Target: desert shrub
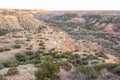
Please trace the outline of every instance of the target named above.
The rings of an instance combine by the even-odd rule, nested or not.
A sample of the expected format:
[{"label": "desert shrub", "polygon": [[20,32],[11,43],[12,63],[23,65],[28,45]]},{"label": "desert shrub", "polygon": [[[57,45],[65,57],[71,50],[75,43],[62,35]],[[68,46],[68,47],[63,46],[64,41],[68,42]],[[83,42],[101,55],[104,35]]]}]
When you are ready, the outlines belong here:
[{"label": "desert shrub", "polygon": [[10,68],[7,73],[6,75],[8,76],[12,76],[18,74],[19,74],[19,72],[17,68],[15,67],[11,68]]},{"label": "desert shrub", "polygon": [[71,56],[71,52],[67,51],[62,54],[64,54],[70,56]]},{"label": "desert shrub", "polygon": [[40,42],[39,45],[40,46],[44,46],[44,42]]},{"label": "desert shrub", "polygon": [[66,61],[62,61],[61,63],[60,61],[60,65],[62,69],[66,69],[64,70],[70,71],[72,67],[70,63]]},{"label": "desert shrub", "polygon": [[56,58],[58,59],[63,57],[62,56],[61,54],[57,54],[53,57]]},{"label": "desert shrub", "polygon": [[100,72],[102,68],[103,69],[104,69],[106,65],[104,64],[101,64],[93,66],[94,70],[98,72]]},{"label": "desert shrub", "polygon": [[39,50],[35,53],[38,54],[43,54],[45,52],[43,50]]},{"label": "desert shrub", "polygon": [[10,32],[8,29],[0,29],[0,36],[3,36]]},{"label": "desert shrub", "polygon": [[54,60],[53,56],[49,55],[47,56],[45,56],[45,61],[53,61]]},{"label": "desert shrub", "polygon": [[106,69],[109,71],[111,71],[117,67],[120,66],[119,64],[106,64]]},{"label": "desert shrub", "polygon": [[17,44],[12,47],[18,49],[21,48],[21,45]]},{"label": "desert shrub", "polygon": [[44,80],[52,80],[49,78],[44,78]]},{"label": "desert shrub", "polygon": [[103,69],[108,69],[106,70],[111,71],[117,67],[120,66],[120,64],[117,64],[107,63],[105,64],[101,64],[93,66],[94,70],[97,70],[95,71],[99,72]]},{"label": "desert shrub", "polygon": [[71,58],[74,59],[80,59],[80,55],[78,54],[72,54]]},{"label": "desert shrub", "polygon": [[98,57],[91,54],[87,56],[87,59],[91,60],[98,59]]},{"label": "desert shrub", "polygon": [[45,46],[41,46],[43,47],[40,47],[40,49],[45,50],[46,49]]},{"label": "desert shrub", "polygon": [[95,72],[93,68],[89,67],[90,68],[87,67],[81,66],[77,68],[76,71],[79,72],[83,73],[87,75],[92,79],[96,79],[98,76],[97,72]]},{"label": "desert shrub", "polygon": [[108,59],[108,58],[105,53],[101,52],[96,52],[95,55],[99,56],[97,57],[102,57],[106,59]]},{"label": "desert shrub", "polygon": [[112,73],[119,75],[120,75],[120,66],[116,67],[116,68],[112,70]]},{"label": "desert shrub", "polygon": [[55,52],[52,51],[51,53],[50,51],[46,53],[41,54],[44,56],[52,56],[54,58],[58,58],[62,55],[57,53],[59,52],[54,51]]},{"label": "desert shrub", "polygon": [[10,51],[10,48],[5,48],[4,51]]},{"label": "desert shrub", "polygon": [[27,39],[26,41],[31,41],[31,39]]},{"label": "desert shrub", "polygon": [[31,55],[35,54],[31,51],[29,51],[25,53],[27,54],[25,55]]},{"label": "desert shrub", "polygon": [[0,50],[0,52],[9,51],[11,50],[9,48],[1,47]]},{"label": "desert shrub", "polygon": [[40,64],[41,62],[41,60],[39,59],[36,59],[32,60],[32,63],[35,64]]},{"label": "desert shrub", "polygon": [[34,45],[30,45],[31,49],[33,46]]},{"label": "desert shrub", "polygon": [[9,61],[7,61],[3,63],[4,67],[11,67],[11,62]]},{"label": "desert shrub", "polygon": [[76,66],[87,65],[88,64],[88,60],[84,60],[76,59],[77,60],[73,60],[72,63],[75,67]]},{"label": "desert shrub", "polygon": [[0,64],[0,69],[3,69],[4,67],[4,65],[2,64]]},{"label": "desert shrub", "polygon": [[2,75],[0,75],[0,80],[6,80],[6,78]]},{"label": "desert shrub", "polygon": [[40,55],[35,53],[36,54],[30,55],[29,56],[29,60],[38,59],[40,59]]},{"label": "desert shrub", "polygon": [[30,47],[25,48],[28,50],[32,50],[32,48]]},{"label": "desert shrub", "polygon": [[19,53],[15,55],[16,59],[17,60],[21,62],[21,61],[25,62],[26,60],[26,56],[23,54]]},{"label": "desert shrub", "polygon": [[3,63],[3,66],[6,67],[16,67],[20,64],[17,62],[13,62],[7,61]]},{"label": "desert shrub", "polygon": [[88,79],[90,78],[86,75],[80,72],[73,71],[71,72],[66,76],[64,80],[90,80],[92,79]]},{"label": "desert shrub", "polygon": [[4,52],[4,48],[0,48],[0,52]]},{"label": "desert shrub", "polygon": [[36,80],[59,80],[58,75],[58,74],[60,70],[59,69],[59,65],[56,63],[50,60],[51,61],[46,61],[42,63],[41,62],[41,67],[38,68],[38,72],[37,70],[35,73]]}]

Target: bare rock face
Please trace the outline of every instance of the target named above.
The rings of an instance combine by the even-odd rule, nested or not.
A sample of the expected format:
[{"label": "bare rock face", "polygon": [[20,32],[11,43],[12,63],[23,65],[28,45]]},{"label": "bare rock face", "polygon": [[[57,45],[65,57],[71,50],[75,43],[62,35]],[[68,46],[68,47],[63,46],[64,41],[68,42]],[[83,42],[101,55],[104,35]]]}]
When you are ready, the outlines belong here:
[{"label": "bare rock face", "polygon": [[17,29],[21,30],[25,29],[23,30],[37,31],[39,27],[43,24],[42,21],[38,20],[35,18],[34,17],[32,13],[28,11],[15,11],[17,10],[9,11],[10,10],[4,11],[4,10],[0,12],[0,29],[12,29],[19,30]]},{"label": "bare rock face", "polygon": [[36,19],[31,15],[29,14],[25,14],[27,15],[19,15],[18,17],[19,23],[21,26],[22,27],[25,29],[30,30],[37,31],[37,30],[42,23]]},{"label": "bare rock face", "polygon": [[48,26],[47,29],[46,29],[41,33],[43,33],[42,36],[43,36],[48,39],[45,41],[45,45],[47,49],[52,49],[53,48],[57,51],[62,51],[63,52],[68,51],[72,51],[77,50],[82,51],[84,49],[83,45],[79,43],[72,39],[69,35],[64,32],[60,31],[55,31],[55,29],[51,28]]},{"label": "bare rock face", "polygon": [[104,28],[104,32],[105,31],[108,33],[115,33],[115,31],[113,29],[114,25],[113,24],[109,24]]},{"label": "bare rock face", "polygon": [[23,29],[23,27],[21,27],[18,20],[16,16],[3,16],[1,17],[0,18],[0,28],[3,29]]},{"label": "bare rock face", "polygon": [[69,21],[75,23],[85,22],[85,19],[83,18],[73,18]]}]

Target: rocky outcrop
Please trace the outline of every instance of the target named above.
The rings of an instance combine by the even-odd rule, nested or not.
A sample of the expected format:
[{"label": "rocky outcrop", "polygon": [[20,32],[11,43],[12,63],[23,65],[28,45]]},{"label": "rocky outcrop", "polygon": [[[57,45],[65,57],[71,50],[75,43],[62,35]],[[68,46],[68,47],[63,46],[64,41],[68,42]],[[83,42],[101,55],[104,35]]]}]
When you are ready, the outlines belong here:
[{"label": "rocky outcrop", "polygon": [[68,21],[71,21],[69,22],[78,23],[85,22],[85,19],[83,18],[74,18]]},{"label": "rocky outcrop", "polygon": [[4,16],[0,17],[0,29],[22,29],[24,28],[20,26],[22,25],[20,25],[18,20],[16,16]]},{"label": "rocky outcrop", "polygon": [[[25,29],[23,30],[37,31],[42,24],[43,24],[42,21],[38,20],[35,18],[34,19],[33,12],[35,15],[35,12],[37,13],[37,11],[36,11],[31,12],[33,11],[26,11],[22,10],[24,11],[14,10],[1,10],[0,15],[0,29],[12,29],[19,30],[17,29],[21,30]],[[39,11],[38,11],[39,13],[41,12]]]},{"label": "rocky outcrop", "polygon": [[37,31],[40,25],[41,25],[43,24],[32,16],[34,15],[27,14],[25,15],[19,15],[18,17],[19,23],[21,26],[22,27],[27,30],[30,30]]},{"label": "rocky outcrop", "polygon": [[41,35],[45,37],[44,38],[48,39],[45,41],[46,48],[48,49],[52,49],[53,48],[58,51],[64,52],[67,51],[75,51],[73,50],[83,51],[84,47],[83,45],[77,42],[69,36],[69,35],[62,31],[57,31],[54,29],[48,26],[47,29],[46,29],[42,32],[43,34]]}]

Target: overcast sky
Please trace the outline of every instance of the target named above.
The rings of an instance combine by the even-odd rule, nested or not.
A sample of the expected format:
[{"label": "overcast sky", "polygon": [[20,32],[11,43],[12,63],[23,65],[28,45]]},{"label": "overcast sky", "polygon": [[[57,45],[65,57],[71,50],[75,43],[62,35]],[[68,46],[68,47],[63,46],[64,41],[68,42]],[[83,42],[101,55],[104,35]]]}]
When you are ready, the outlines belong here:
[{"label": "overcast sky", "polygon": [[0,8],[8,8],[23,9],[37,9],[52,10],[120,10],[120,5],[119,7],[120,3],[120,0],[0,0]]}]

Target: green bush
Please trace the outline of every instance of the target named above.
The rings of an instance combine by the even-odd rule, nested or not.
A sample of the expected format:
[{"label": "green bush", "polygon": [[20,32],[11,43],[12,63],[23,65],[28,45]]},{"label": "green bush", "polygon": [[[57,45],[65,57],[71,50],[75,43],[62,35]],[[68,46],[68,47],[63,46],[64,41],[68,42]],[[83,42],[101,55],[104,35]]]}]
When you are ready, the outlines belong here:
[{"label": "green bush", "polygon": [[71,58],[74,59],[80,59],[80,55],[78,54],[72,54]]},{"label": "green bush", "polygon": [[3,69],[4,67],[4,65],[2,64],[0,64],[0,69]]},{"label": "green bush", "polygon": [[89,68],[87,67],[81,66],[77,68],[77,72],[81,72],[85,74],[91,78],[92,79],[96,79],[98,77],[98,73],[94,71],[94,69],[90,67]]},{"label": "green bush", "polygon": [[120,64],[106,64],[106,69],[109,71],[111,71],[117,67],[120,66]]},{"label": "green bush", "polygon": [[35,59],[31,62],[34,64],[40,64],[41,62],[41,60],[39,59]]},{"label": "green bush", "polygon": [[9,51],[11,50],[9,48],[1,47],[0,50],[0,52]]},{"label": "green bush", "polygon": [[29,56],[29,60],[38,59],[40,59],[40,55],[35,53],[36,54],[30,55]]},{"label": "green bush", "polygon": [[40,46],[44,46],[44,42],[40,42],[39,45]]},{"label": "green bush", "polygon": [[52,80],[49,78],[44,78],[44,80]]},{"label": "green bush", "polygon": [[31,39],[27,39],[26,41],[31,41]]},{"label": "green bush", "polygon": [[64,69],[68,71],[70,71],[72,67],[70,63],[66,61],[62,61],[61,63],[60,61],[60,66]]},{"label": "green bush", "polygon": [[71,56],[71,52],[67,52],[69,51],[62,53],[69,56]]},{"label": "green bush", "polygon": [[7,61],[3,63],[4,67],[11,67],[11,62],[9,61]]},{"label": "green bush", "polygon": [[2,75],[0,75],[0,80],[6,80],[6,78]]},{"label": "green bush", "polygon": [[26,52],[26,55],[33,55],[34,53],[30,51]]},{"label": "green bush", "polygon": [[55,59],[50,55],[46,56],[45,57],[45,61],[53,61]]},{"label": "green bush", "polygon": [[17,62],[13,62],[7,61],[3,63],[3,66],[6,67],[16,67],[20,64]]},{"label": "green bush", "polygon": [[9,69],[6,75],[8,76],[12,76],[18,74],[19,74],[19,72],[17,68],[15,67],[10,69]]},{"label": "green bush", "polygon": [[53,57],[56,58],[58,59],[63,57],[62,56],[61,54],[57,54]]},{"label": "green bush", "polygon": [[41,64],[41,67],[39,67],[38,71],[35,72],[36,80],[59,80],[58,75],[59,71],[60,73],[60,68],[58,64],[50,60],[51,61],[46,61]]},{"label": "green bush", "polygon": [[4,52],[4,48],[0,48],[0,52]]},{"label": "green bush", "polygon": [[73,60],[72,63],[75,67],[76,66],[87,65],[88,64],[88,60],[84,60],[76,59],[78,60]]},{"label": "green bush", "polygon": [[5,48],[4,51],[10,51],[10,49],[9,48]]},{"label": "green bush", "polygon": [[16,59],[17,60],[21,62],[21,61],[25,62],[26,60],[26,56],[23,54],[19,53],[15,55]]},{"label": "green bush", "polygon": [[120,64],[117,64],[107,63],[105,64],[101,64],[93,66],[94,70],[97,70],[95,71],[99,72],[103,69],[108,69],[106,70],[111,71],[117,67],[120,66]]},{"label": "green bush", "polygon": [[91,54],[89,55],[88,55],[86,59],[92,60],[97,59],[98,59],[98,57]]},{"label": "green bush", "polygon": [[21,48],[21,45],[17,44],[12,47],[18,49]]},{"label": "green bush", "polygon": [[32,48],[30,47],[25,48],[28,50],[32,50]]},{"label": "green bush", "polygon": [[97,57],[102,57],[106,59],[110,58],[104,53],[102,52],[96,52],[95,55],[99,56]]}]

